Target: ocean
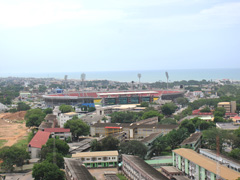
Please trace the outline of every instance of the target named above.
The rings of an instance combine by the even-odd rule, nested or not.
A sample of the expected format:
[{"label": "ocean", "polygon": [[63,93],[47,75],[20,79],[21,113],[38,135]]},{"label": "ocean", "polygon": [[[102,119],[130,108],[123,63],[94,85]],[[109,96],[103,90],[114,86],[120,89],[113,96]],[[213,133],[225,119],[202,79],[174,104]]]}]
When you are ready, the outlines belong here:
[{"label": "ocean", "polygon": [[6,74],[0,73],[0,77],[6,77],[10,76],[15,77],[25,77],[46,78],[50,78],[64,79],[64,75],[68,75],[68,79],[80,79],[82,73],[86,73],[86,80],[108,80],[124,82],[128,82],[133,81],[138,82],[139,80],[137,74],[140,73],[141,75],[141,82],[147,82],[166,81],[166,77],[165,72],[167,71],[169,75],[169,82],[185,80],[216,80],[225,79],[236,80],[240,80],[240,69],[184,69],[180,70],[156,70],[148,71],[150,70],[134,71],[115,71],[93,72],[59,72],[55,73],[51,72],[47,73],[18,73]]}]

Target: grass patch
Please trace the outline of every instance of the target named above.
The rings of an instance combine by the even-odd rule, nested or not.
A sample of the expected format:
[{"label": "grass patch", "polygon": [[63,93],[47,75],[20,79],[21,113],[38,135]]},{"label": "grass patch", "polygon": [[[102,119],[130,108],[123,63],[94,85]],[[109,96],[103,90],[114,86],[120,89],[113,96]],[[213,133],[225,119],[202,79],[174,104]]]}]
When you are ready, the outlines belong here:
[{"label": "grass patch", "polygon": [[161,153],[161,156],[172,156],[172,152],[166,151],[165,151]]},{"label": "grass patch", "polygon": [[21,148],[27,148],[28,144],[31,140],[33,137],[34,136],[32,132],[31,132],[27,135],[29,136],[24,136],[22,139],[17,141],[18,142],[13,145],[13,146]]},{"label": "grass patch", "polygon": [[8,141],[6,140],[0,140],[0,148]]},{"label": "grass patch", "polygon": [[117,177],[121,180],[129,180],[122,174],[117,174]]}]

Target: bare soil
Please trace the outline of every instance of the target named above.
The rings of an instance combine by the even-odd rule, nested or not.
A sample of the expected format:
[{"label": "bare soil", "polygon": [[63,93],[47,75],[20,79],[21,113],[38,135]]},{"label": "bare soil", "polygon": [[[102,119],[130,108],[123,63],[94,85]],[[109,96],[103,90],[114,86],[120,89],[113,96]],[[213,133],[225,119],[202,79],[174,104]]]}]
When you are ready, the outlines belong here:
[{"label": "bare soil", "polygon": [[17,141],[22,139],[25,135],[26,137],[28,133],[27,134],[28,129],[25,125],[24,117],[26,113],[25,111],[20,111],[22,112],[10,113],[1,113],[0,116],[0,140],[7,140],[7,142],[2,146],[11,146],[17,142]]}]

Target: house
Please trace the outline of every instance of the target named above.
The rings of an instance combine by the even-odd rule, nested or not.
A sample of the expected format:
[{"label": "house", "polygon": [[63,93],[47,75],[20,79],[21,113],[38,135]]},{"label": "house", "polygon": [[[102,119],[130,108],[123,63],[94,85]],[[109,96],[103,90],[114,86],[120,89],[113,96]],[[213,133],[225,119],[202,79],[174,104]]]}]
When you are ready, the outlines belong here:
[{"label": "house", "polygon": [[230,118],[232,119],[232,120],[234,124],[240,124],[240,117],[239,116],[235,116]]},{"label": "house", "polygon": [[190,135],[191,136],[187,138],[179,145],[182,147],[186,146],[190,146],[194,151],[199,151],[197,150],[201,147],[202,133],[200,132],[196,132],[198,133],[194,133]]},{"label": "house", "polygon": [[84,165],[88,168],[108,167],[116,167],[118,163],[118,151],[96,151],[94,152],[84,152],[73,154],[72,153],[72,158],[78,159],[83,162]]},{"label": "house", "polygon": [[38,131],[29,143],[28,146],[28,151],[31,155],[32,160],[34,158],[39,158],[40,156],[41,149],[43,145],[45,145],[48,140],[50,136],[50,132]]},{"label": "house", "polygon": [[141,179],[148,180],[167,180],[168,178],[164,176],[164,175],[154,168],[148,164],[143,160],[136,156],[123,154],[122,157],[122,171],[127,178],[131,180],[143,180]]},{"label": "house", "polygon": [[180,148],[181,149],[176,149],[172,151],[173,162],[173,166],[175,167],[186,174],[190,179],[200,180],[204,179],[209,180],[223,179],[224,180],[235,180],[239,178],[240,177],[240,173],[239,173],[220,164],[219,164],[211,159],[208,158],[190,149]]},{"label": "house", "polygon": [[87,169],[81,162],[81,161],[69,158],[64,158],[64,162],[66,178],[68,180],[94,180],[93,176],[91,175]]},{"label": "house", "polygon": [[45,127],[44,132],[50,132],[53,138],[57,137],[56,136],[60,138],[58,139],[65,140],[70,138],[70,140],[72,139],[72,135],[70,131],[70,129],[60,128],[46,128]]}]

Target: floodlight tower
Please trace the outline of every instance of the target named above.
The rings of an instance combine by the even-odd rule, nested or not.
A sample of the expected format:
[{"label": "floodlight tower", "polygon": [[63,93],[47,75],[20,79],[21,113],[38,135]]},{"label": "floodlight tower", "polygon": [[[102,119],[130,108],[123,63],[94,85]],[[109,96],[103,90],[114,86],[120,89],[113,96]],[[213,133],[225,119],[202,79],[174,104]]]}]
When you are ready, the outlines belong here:
[{"label": "floodlight tower", "polygon": [[83,73],[81,74],[82,86],[83,96],[84,94],[84,86],[86,75],[87,74]]},{"label": "floodlight tower", "polygon": [[139,90],[141,86],[140,85],[141,73],[137,73],[139,74],[137,75],[139,79]]},{"label": "floodlight tower", "polygon": [[167,91],[168,89],[168,83],[169,77],[168,72],[165,72],[167,80]]}]

